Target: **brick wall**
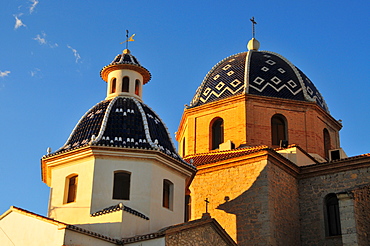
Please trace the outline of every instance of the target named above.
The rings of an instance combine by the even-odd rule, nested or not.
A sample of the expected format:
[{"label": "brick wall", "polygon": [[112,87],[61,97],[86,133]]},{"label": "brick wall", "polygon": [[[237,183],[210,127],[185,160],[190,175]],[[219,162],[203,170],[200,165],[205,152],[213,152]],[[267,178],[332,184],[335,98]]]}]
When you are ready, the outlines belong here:
[{"label": "brick wall", "polygon": [[297,144],[309,153],[316,153],[325,158],[324,147],[323,131],[325,127],[329,132],[331,144],[331,149],[335,149],[340,147],[338,133],[340,128],[337,123],[333,122],[331,117],[316,107],[309,103],[286,100],[277,100],[269,98],[252,98],[247,101],[246,105],[247,119],[246,123],[247,129],[247,145],[259,145],[263,144],[271,146],[271,118],[276,114],[281,114],[287,119],[287,137],[290,144]]},{"label": "brick wall", "polygon": [[330,145],[332,149],[340,148],[339,137],[339,132],[341,125],[314,103],[254,96],[250,95],[239,95],[193,108],[185,109],[177,134],[177,141],[181,142],[183,138],[187,138],[186,143],[187,154],[204,153],[210,151],[210,124],[215,117],[221,117],[224,121],[224,141],[231,140],[238,148],[242,143],[250,146],[263,145],[267,145],[271,146],[271,119],[274,114],[283,114],[287,120],[288,138],[290,144],[297,144],[309,153],[316,153],[325,158],[323,132],[324,128],[328,130],[330,137]]}]

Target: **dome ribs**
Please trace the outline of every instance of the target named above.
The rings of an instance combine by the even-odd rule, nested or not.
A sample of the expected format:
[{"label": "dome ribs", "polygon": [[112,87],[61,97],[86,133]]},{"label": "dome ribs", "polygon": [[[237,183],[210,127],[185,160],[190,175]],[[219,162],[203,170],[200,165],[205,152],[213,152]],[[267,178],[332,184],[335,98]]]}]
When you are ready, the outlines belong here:
[{"label": "dome ribs", "polygon": [[321,94],[312,82],[300,69],[296,67],[304,83],[307,93],[307,95],[308,99],[314,101],[321,107],[326,111],[329,112],[328,106],[327,105]]},{"label": "dome ribs", "polygon": [[[67,151],[91,144],[99,146],[146,149],[158,150],[172,158],[176,159],[188,165],[179,156],[168,133],[167,129],[156,113],[147,106],[135,98],[121,96],[113,99],[104,101],[99,103],[93,107],[81,118],[64,146],[53,154],[61,153]],[[95,139],[92,143],[91,141],[94,135]]]},{"label": "dome ribs", "polygon": [[249,73],[249,94],[273,97],[304,101],[305,99],[304,95],[302,91],[303,89],[295,72],[289,64],[279,57],[277,55],[266,52],[252,52]]},{"label": "dome ribs", "polygon": [[133,100],[128,98],[118,97],[116,101],[112,108],[108,118],[107,125],[99,144],[103,144],[109,146],[120,146],[133,148],[137,148],[139,147],[144,148],[149,147],[144,132],[144,127],[140,112]]},{"label": "dome ribs", "polygon": [[178,155],[176,150],[171,139],[167,129],[163,122],[159,118],[154,111],[153,111],[147,106],[143,104],[142,103],[142,107],[146,115],[146,117],[150,131],[150,136],[152,141],[160,151],[176,159],[181,160],[181,159]]},{"label": "dome ribs", "polygon": [[88,143],[93,135],[97,136],[100,130],[101,126],[107,106],[110,101],[102,101],[89,110],[80,120],[72,132],[69,138],[62,148],[58,151],[75,147]]},{"label": "dome ribs", "polygon": [[241,53],[229,57],[223,60],[213,67],[207,75],[198,90],[198,92],[194,98],[191,106],[198,106],[210,102],[219,100],[224,98],[243,93],[244,88],[245,84],[244,81],[244,77],[245,63],[246,53]]},{"label": "dome ribs", "polygon": [[306,75],[285,58],[279,54],[267,51],[258,51],[253,50],[230,56],[217,63],[207,74],[202,83],[198,88],[189,107],[194,107],[244,93],[255,95],[303,101],[315,102],[322,108],[329,113],[328,107],[320,93]]}]

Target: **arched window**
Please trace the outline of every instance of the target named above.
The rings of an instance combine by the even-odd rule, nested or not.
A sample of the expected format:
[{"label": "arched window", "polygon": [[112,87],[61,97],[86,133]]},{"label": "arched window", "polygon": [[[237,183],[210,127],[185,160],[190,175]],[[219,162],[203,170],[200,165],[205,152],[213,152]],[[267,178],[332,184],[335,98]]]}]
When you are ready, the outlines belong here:
[{"label": "arched window", "polygon": [[287,137],[287,127],[286,120],[284,116],[279,114],[275,114],[271,119],[271,127],[272,141],[272,145],[279,146],[281,140],[288,140]]},{"label": "arched window", "polygon": [[127,77],[123,77],[122,82],[122,92],[129,92],[129,77],[125,76]]},{"label": "arched window", "polygon": [[186,154],[186,141],[185,136],[182,141],[182,156],[185,156]]},{"label": "arched window", "polygon": [[211,125],[211,150],[218,149],[220,144],[224,142],[224,123],[222,118],[218,118],[212,122]]},{"label": "arched window", "polygon": [[164,179],[163,182],[163,193],[162,206],[164,207],[172,210],[173,208],[173,183],[170,181],[166,179]]},{"label": "arched window", "polygon": [[191,196],[189,195],[185,195],[185,206],[184,217],[184,221],[186,222],[190,220],[191,208]]},{"label": "arched window", "polygon": [[129,172],[123,171],[118,171],[114,173],[114,177],[113,194],[113,199],[125,200],[129,200],[130,194],[130,179],[131,175]]},{"label": "arched window", "polygon": [[116,78],[113,78],[111,81],[111,91],[110,89],[111,93],[115,93],[116,91]]},{"label": "arched window", "polygon": [[323,131],[324,142],[324,146],[325,156],[328,160],[329,158],[329,151],[331,148],[331,143],[329,131],[325,128]]},{"label": "arched window", "polygon": [[78,176],[79,175],[72,175],[68,177],[67,176],[66,183],[66,197],[65,202],[67,203],[71,203],[76,201],[77,188]]},{"label": "arched window", "polygon": [[341,225],[340,220],[339,205],[337,196],[335,194],[331,193],[332,194],[328,194],[325,198],[325,215],[326,235],[328,236],[332,236],[341,235]]},{"label": "arched window", "polygon": [[136,79],[135,82],[135,94],[139,96],[140,96],[140,80]]}]

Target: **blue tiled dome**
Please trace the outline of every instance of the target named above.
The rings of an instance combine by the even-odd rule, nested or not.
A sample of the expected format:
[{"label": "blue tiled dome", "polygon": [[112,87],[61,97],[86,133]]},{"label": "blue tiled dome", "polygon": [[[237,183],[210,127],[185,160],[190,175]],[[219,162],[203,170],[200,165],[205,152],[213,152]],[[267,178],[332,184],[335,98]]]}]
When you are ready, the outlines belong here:
[{"label": "blue tiled dome", "polygon": [[327,112],[329,112],[328,108],[323,98],[320,93],[306,75],[281,55],[267,51],[250,50],[250,51],[233,55],[224,59],[214,66],[205,77],[202,83],[199,87],[192,101],[190,106],[194,107],[235,95],[242,94],[249,94],[302,101],[316,102],[322,108]]},{"label": "blue tiled dome", "polygon": [[89,110],[86,113],[78,122],[64,146],[54,153],[54,154],[87,145],[104,146],[127,148],[150,149],[160,151],[169,156],[183,162],[177,153],[166,127],[162,121],[155,112],[142,102],[132,97],[119,96],[112,99],[103,101],[97,104]]}]

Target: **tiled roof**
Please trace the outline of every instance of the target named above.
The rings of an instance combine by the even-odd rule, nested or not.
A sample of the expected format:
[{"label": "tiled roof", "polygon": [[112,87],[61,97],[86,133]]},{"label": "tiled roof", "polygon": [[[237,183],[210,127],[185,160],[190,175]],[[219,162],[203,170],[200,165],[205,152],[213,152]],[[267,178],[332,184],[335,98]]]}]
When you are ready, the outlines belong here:
[{"label": "tiled roof", "polygon": [[156,113],[146,105],[135,98],[131,97],[119,96],[112,99],[103,101],[97,104],[89,110],[86,113],[78,122],[65,144],[57,151],[46,156],[47,157],[70,150],[89,145],[94,146],[106,146],[126,148],[148,149],[160,151],[168,156],[177,160],[183,163],[189,167],[195,170],[195,167],[185,162],[178,154],[166,127]]},{"label": "tiled roof", "polygon": [[206,224],[212,224],[216,231],[218,231],[219,235],[231,246],[231,245],[235,245],[236,246],[236,244],[233,240],[227,233],[219,224],[216,220],[210,217],[208,218],[203,218],[186,222],[166,227],[162,229],[157,232],[143,235],[136,236],[128,238],[123,238],[122,241],[124,244],[127,243],[131,243],[148,240],[162,237],[166,235],[167,234],[177,233],[187,229],[195,228],[199,226],[202,226]]},{"label": "tiled roof", "polygon": [[143,75],[143,80],[144,78],[143,84],[145,84],[151,79],[151,75],[149,71],[141,65],[136,57],[131,54],[129,50],[125,49],[122,54],[118,54],[110,64],[102,68],[101,72],[100,73],[101,77],[106,81],[107,77],[107,75],[106,71],[111,69],[114,68],[120,67],[121,68],[128,68],[132,70],[136,71]]},{"label": "tiled roof", "polygon": [[98,211],[91,214],[91,217],[94,217],[110,213],[122,210],[144,219],[147,220],[150,218],[141,213],[136,210],[133,209],[120,203],[119,204],[108,207]]},{"label": "tiled roof", "polygon": [[260,145],[262,146],[258,146],[246,148],[242,148],[230,150],[222,151],[218,151],[203,153],[187,156],[183,159],[188,162],[191,163],[195,166],[198,166],[211,163],[225,160],[233,158],[250,154],[259,152],[263,150],[271,150],[268,146],[264,145]]},{"label": "tiled roof", "polygon": [[156,238],[163,237],[165,235],[162,231],[161,233],[155,232],[157,233],[151,233],[143,235],[140,235],[128,238],[123,238],[122,241],[124,244],[127,243],[132,243],[141,241],[146,240],[154,239]]},{"label": "tiled roof", "polygon": [[320,93],[306,75],[281,55],[267,51],[256,51],[252,50],[227,57],[214,66],[205,77],[202,83],[199,87],[191,103],[191,107],[199,106],[203,104],[243,93],[271,97],[289,99],[303,101],[315,102],[328,113],[328,108]]},{"label": "tiled roof", "polygon": [[36,218],[40,220],[60,226],[64,227],[71,230],[91,236],[97,238],[113,243],[117,244],[121,244],[123,243],[119,240],[97,233],[84,229],[80,227],[55,220],[35,213],[29,211],[18,207],[13,206],[2,216],[5,216],[10,213],[10,212],[15,211],[28,216]]}]

